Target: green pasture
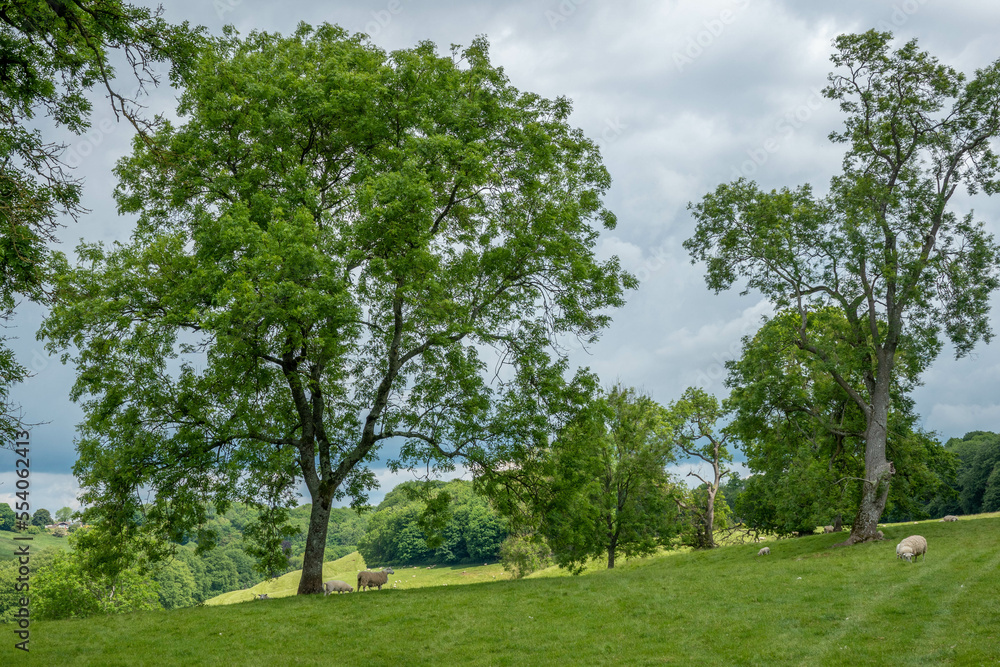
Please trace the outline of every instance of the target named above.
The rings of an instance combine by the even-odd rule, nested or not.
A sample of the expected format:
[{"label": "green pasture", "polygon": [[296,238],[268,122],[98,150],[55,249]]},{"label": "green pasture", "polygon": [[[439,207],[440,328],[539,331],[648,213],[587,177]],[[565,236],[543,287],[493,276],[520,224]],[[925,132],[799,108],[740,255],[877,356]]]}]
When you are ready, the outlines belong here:
[{"label": "green pasture", "polygon": [[[32,623],[31,664],[12,650],[11,636],[0,649],[2,664],[89,665],[644,665],[653,664],[830,665],[851,664],[964,665],[995,664],[1000,658],[1000,517],[995,515],[947,523],[894,524],[885,527],[886,541],[845,548],[834,547],[847,533],[768,541],[772,555],[757,558],[758,545],[735,546],[631,561],[612,571],[600,570],[577,577],[538,576],[518,581],[492,575],[490,565],[471,576],[469,568],[400,568],[391,580],[406,581],[395,589],[333,596],[280,597],[282,591],[294,592],[292,580],[270,582],[278,599],[78,620]],[[912,564],[895,558],[895,543],[913,533],[928,539],[928,556]],[[361,563],[355,554],[326,566],[344,580]]]}]

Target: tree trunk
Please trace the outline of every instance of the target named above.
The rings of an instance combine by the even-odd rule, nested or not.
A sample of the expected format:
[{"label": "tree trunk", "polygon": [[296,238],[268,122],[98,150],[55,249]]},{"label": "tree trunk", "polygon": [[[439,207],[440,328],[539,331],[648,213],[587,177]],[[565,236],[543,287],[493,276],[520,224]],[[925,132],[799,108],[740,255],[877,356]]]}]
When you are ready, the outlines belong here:
[{"label": "tree trunk", "polygon": [[834,532],[840,532],[842,529],[842,515],[838,513],[838,514],[835,518],[834,525],[833,523]]},{"label": "tree trunk", "polygon": [[880,369],[878,382],[872,396],[872,405],[869,411],[865,435],[866,446],[865,461],[865,477],[861,501],[849,537],[843,544],[848,545],[877,539],[878,524],[885,507],[892,477],[895,472],[893,465],[886,457],[889,392],[888,372],[884,372]]},{"label": "tree trunk", "polygon": [[613,569],[615,564],[615,554],[617,543],[618,535],[609,535],[608,552],[608,569]]},{"label": "tree trunk", "polygon": [[708,499],[706,511],[705,528],[706,532],[704,542],[705,548],[713,548],[716,546],[714,540],[714,504],[716,496],[716,492],[710,487],[708,490]]},{"label": "tree trunk", "polygon": [[299,595],[323,592],[323,569],[326,541],[331,510],[331,498],[314,497],[312,502],[309,526],[303,562],[302,574],[297,593]]}]

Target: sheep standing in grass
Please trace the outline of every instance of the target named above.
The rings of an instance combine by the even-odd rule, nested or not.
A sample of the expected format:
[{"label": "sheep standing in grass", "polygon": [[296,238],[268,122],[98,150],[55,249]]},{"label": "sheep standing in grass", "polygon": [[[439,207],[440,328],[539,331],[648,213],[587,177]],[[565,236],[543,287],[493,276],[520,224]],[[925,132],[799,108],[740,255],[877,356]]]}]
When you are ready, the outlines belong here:
[{"label": "sheep standing in grass", "polygon": [[952,522],[957,521],[959,520],[958,516],[952,515],[947,515],[940,520],[943,522]]},{"label": "sheep standing in grass", "polygon": [[333,580],[324,582],[324,596],[334,592],[338,593],[348,593],[353,592],[353,588],[345,582],[338,580]]},{"label": "sheep standing in grass", "polygon": [[390,567],[377,572],[367,571],[358,572],[357,589],[359,592],[364,589],[368,589],[372,586],[376,586],[380,590],[382,585],[386,584],[388,580],[388,574],[394,574],[394,570]]},{"label": "sheep standing in grass", "polygon": [[927,546],[927,542],[924,537],[917,535],[913,535],[902,540],[897,546],[896,550],[897,554],[897,558],[903,558],[912,563],[914,558],[923,555],[926,559]]},{"label": "sheep standing in grass", "polygon": [[758,556],[770,555],[770,548],[768,547],[764,547],[759,550],[759,551],[757,555]]},{"label": "sheep standing in grass", "polygon": [[833,533],[835,528],[831,525],[826,525],[828,526],[824,526],[824,533]]}]

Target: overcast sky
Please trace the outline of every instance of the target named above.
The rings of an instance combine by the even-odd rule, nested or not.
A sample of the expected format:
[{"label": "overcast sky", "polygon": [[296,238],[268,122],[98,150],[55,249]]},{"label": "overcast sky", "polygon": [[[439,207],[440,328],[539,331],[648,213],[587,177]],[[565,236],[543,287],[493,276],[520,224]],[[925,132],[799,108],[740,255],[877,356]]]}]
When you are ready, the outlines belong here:
[{"label": "overcast sky", "polygon": [[[641,388],[666,405],[693,384],[723,396],[723,362],[738,355],[741,336],[755,332],[770,306],[755,295],[740,296],[736,290],[716,296],[704,286],[704,266],[692,265],[681,245],[695,227],[685,207],[722,183],[746,175],[767,189],[810,182],[822,192],[841,165],[842,149],[826,138],[844,122],[836,104],[822,98],[834,36],[874,28],[892,31],[900,42],[913,38],[943,62],[969,74],[1000,57],[1000,2],[928,0],[809,2],[747,0],[638,2],[602,0],[499,1],[470,3],[405,0],[355,0],[348,2],[237,0],[164,0],[167,20],[204,25],[213,33],[232,23],[244,34],[254,29],[288,34],[299,23],[336,23],[353,32],[366,32],[383,49],[407,48],[429,39],[445,52],[450,44],[468,45],[477,34],[489,37],[493,63],[502,66],[515,87],[549,97],[568,96],[574,103],[573,123],[598,142],[614,182],[606,202],[619,218],[618,228],[601,236],[599,256],[616,256],[642,281],[596,347],[572,353],[574,362],[592,367],[607,385],[617,380]],[[80,507],[71,467],[75,460],[74,433],[82,413],[68,398],[74,370],[47,356],[34,334],[44,312],[28,305],[16,311],[11,345],[36,375],[12,392],[32,428],[32,508]],[[1000,342],[979,346],[971,356],[957,361],[947,347],[915,394],[923,425],[944,440],[972,430],[1000,431]],[[92,213],[62,230],[62,251],[70,253],[80,239],[108,241],[128,239],[134,218],[117,216],[112,196],[114,162],[127,152],[132,128],[116,122],[106,101],[96,96],[92,132],[69,140],[69,156],[86,179],[85,204]],[[1000,202],[981,197],[957,202],[962,213],[972,206],[991,232],[1000,235]],[[0,502],[13,500],[13,454],[0,449]],[[151,110],[172,115],[176,92],[161,87],[147,100]],[[378,470],[384,489],[372,496],[373,503],[407,475]],[[1000,298],[992,299],[995,322]]]}]

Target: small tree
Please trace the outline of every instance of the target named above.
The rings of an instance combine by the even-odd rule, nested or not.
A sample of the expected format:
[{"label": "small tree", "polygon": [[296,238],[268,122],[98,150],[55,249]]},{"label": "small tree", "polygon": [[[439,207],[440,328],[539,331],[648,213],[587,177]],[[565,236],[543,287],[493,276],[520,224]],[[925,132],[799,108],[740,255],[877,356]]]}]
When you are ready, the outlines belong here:
[{"label": "small tree", "polygon": [[[958,356],[967,354],[979,340],[991,340],[990,297],[999,284],[1000,249],[970,213],[959,214],[952,199],[959,187],[991,194],[1000,189],[1000,162],[992,147],[1000,132],[1000,60],[979,71],[972,80],[918,49],[915,39],[892,51],[890,33],[871,32],[836,37],[833,61],[840,70],[830,75],[825,94],[847,114],[844,131],[830,134],[833,141],[847,144],[842,173],[832,179],[829,195],[817,197],[808,185],[766,193],[744,179],[720,186],[692,208],[698,229],[685,243],[695,259],[707,262],[707,285],[718,292],[740,281],[746,290],[758,290],[782,309],[792,307],[799,317],[797,347],[815,358],[864,416],[865,465],[858,507],[847,544],[874,539],[897,467],[887,457],[891,387],[901,361],[920,372],[941,352],[943,334],[953,342]],[[830,307],[840,310],[847,324],[844,338],[833,344],[813,336],[808,322],[818,310]],[[860,389],[851,381],[849,372],[859,369],[864,379]]]},{"label": "small tree", "polygon": [[696,525],[694,545],[699,548],[715,548],[716,499],[722,482],[730,473],[725,464],[732,461],[732,455],[727,446],[731,434],[717,428],[717,422],[728,414],[729,410],[719,403],[718,399],[699,388],[688,388],[681,399],[671,404],[668,409],[669,419],[673,433],[673,444],[681,453],[710,465],[711,473],[707,478],[693,470],[687,473],[702,482],[703,487],[691,493],[675,497],[681,509],[693,516]]},{"label": "small tree", "polygon": [[55,518],[60,522],[69,522],[72,518],[73,514],[73,510],[69,507],[63,507],[56,511]]},{"label": "small tree", "polygon": [[31,519],[31,525],[43,528],[54,523],[50,513],[47,509],[41,508],[36,510]]},{"label": "small tree", "polygon": [[16,526],[16,514],[8,503],[0,503],[0,530],[9,531],[14,531]]},{"label": "small tree", "polygon": [[645,555],[666,544],[677,533],[676,510],[664,466],[673,459],[663,407],[633,389],[617,386],[590,401],[559,433],[546,452],[537,459],[521,461],[520,465],[483,480],[503,512],[513,519],[515,528],[525,534],[534,529],[550,548],[556,564],[579,573],[590,558],[605,557],[609,569],[614,568],[617,556]]}]

